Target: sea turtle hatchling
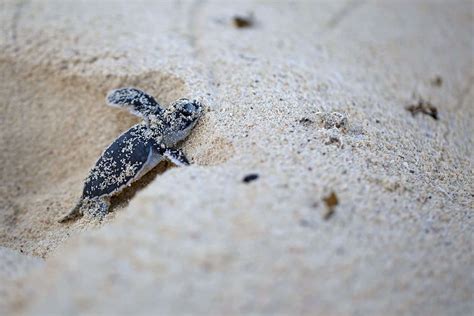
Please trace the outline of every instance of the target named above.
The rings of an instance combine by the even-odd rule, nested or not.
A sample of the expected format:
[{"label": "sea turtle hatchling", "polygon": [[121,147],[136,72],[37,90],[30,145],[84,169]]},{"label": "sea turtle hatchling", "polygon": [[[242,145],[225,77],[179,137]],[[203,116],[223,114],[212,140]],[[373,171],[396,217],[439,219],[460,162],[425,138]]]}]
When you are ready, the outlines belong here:
[{"label": "sea turtle hatchling", "polygon": [[107,147],[91,170],[85,181],[82,195],[74,208],[58,222],[64,222],[80,216],[85,212],[94,217],[103,218],[108,211],[110,204],[110,197],[117,194],[157,165],[161,160],[166,159],[178,166],[190,165],[184,154],[178,149],[173,148],[178,142],[186,138],[190,133],[203,113],[203,107],[198,101],[185,99],[179,99],[164,110],[153,97],[135,88],[121,88],[110,92],[105,100],[110,106],[127,108],[130,112],[144,119],[119,136],[114,142]]}]

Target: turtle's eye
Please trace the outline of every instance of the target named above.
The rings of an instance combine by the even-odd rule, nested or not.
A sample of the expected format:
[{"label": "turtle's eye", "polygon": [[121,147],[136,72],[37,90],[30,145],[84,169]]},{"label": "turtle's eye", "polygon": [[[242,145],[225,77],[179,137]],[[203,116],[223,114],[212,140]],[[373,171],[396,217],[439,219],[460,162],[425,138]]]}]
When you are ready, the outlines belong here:
[{"label": "turtle's eye", "polygon": [[194,104],[192,103],[187,103],[181,108],[180,112],[185,116],[191,116],[196,110],[196,108]]},{"label": "turtle's eye", "polygon": [[184,110],[184,109],[180,112],[185,116],[191,116],[192,114],[192,112],[187,111],[189,110]]}]

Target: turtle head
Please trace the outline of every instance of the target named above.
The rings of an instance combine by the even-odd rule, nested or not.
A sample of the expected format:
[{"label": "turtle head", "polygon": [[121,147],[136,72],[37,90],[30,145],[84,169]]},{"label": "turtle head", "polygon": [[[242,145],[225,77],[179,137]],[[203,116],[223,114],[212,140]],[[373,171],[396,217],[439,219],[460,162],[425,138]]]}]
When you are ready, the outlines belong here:
[{"label": "turtle head", "polygon": [[184,139],[189,135],[192,129],[196,124],[198,120],[203,114],[203,108],[202,104],[195,100],[191,100],[182,98],[172,103],[166,110],[164,114],[164,120],[166,127],[163,140],[167,146],[171,146]]}]

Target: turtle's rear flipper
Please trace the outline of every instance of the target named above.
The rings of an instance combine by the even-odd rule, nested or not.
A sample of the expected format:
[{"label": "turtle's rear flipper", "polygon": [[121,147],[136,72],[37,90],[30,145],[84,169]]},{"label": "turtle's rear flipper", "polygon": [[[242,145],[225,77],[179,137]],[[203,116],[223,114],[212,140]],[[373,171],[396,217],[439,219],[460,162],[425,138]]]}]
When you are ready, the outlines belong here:
[{"label": "turtle's rear flipper", "polygon": [[100,197],[85,198],[83,202],[83,212],[81,212],[84,216],[90,219],[96,219],[102,221],[107,214],[110,206],[110,198],[106,196],[98,196]]},{"label": "turtle's rear flipper", "polygon": [[83,199],[82,201],[82,198],[71,211],[65,216],[58,220],[59,223],[62,223],[70,221],[76,219],[81,216],[82,216],[81,208]]}]

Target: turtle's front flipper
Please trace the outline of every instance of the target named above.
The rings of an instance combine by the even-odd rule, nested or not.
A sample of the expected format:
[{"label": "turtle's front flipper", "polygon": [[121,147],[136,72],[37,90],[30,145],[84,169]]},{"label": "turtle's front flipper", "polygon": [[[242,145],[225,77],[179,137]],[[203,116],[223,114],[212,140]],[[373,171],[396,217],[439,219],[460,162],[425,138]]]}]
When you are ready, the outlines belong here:
[{"label": "turtle's front flipper", "polygon": [[101,197],[89,198],[81,198],[74,208],[65,216],[58,221],[60,223],[68,222],[69,221],[74,220],[86,214],[88,217],[97,218],[100,220],[104,218],[107,213],[110,206],[110,199],[106,196]]},{"label": "turtle's front flipper", "polygon": [[190,164],[186,157],[182,151],[178,149],[167,148],[162,151],[163,156],[167,159],[173,163],[178,166],[187,166]]},{"label": "turtle's front flipper", "polygon": [[150,114],[161,115],[164,111],[153,97],[138,89],[132,88],[122,88],[110,91],[106,99],[108,105],[115,107],[123,107],[127,108],[130,112],[140,117],[147,119]]}]

